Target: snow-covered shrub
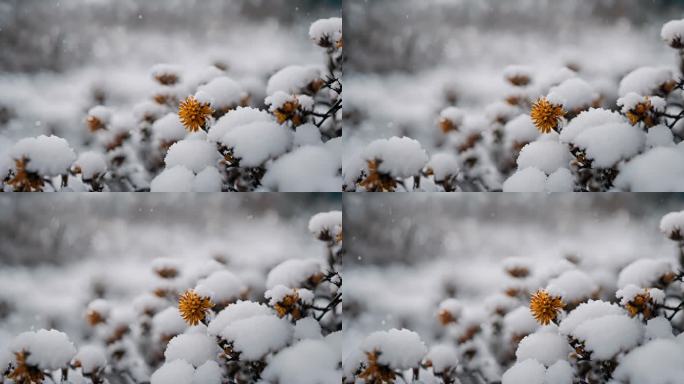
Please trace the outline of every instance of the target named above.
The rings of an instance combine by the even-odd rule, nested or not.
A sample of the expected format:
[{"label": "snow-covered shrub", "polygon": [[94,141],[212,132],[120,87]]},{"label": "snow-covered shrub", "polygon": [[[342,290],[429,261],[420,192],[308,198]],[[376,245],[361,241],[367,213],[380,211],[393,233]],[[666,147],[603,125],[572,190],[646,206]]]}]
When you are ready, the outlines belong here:
[{"label": "snow-covered shrub", "polygon": [[[548,261],[545,253],[540,258],[509,257],[499,262],[502,271],[491,271],[491,261],[478,255],[467,255],[467,261],[459,266],[472,269],[458,276],[469,281],[452,290],[425,280],[451,279],[451,272],[442,275],[444,268],[454,266],[443,260],[427,267],[426,275],[415,264],[404,269],[393,266],[381,266],[376,273],[392,276],[378,284],[366,281],[374,274],[356,270],[355,284],[367,284],[369,288],[351,286],[354,291],[349,299],[352,303],[394,279],[402,281],[392,288],[400,293],[382,294],[382,299],[369,298],[355,305],[377,305],[382,323],[412,324],[422,330],[420,334],[410,329],[391,329],[358,335],[365,328],[375,328],[373,317],[363,313],[350,314],[349,339],[356,347],[344,352],[344,383],[498,383],[507,384],[606,383],[617,384],[648,383],[666,384],[681,381],[684,330],[684,264],[674,265],[671,258],[635,258],[631,262],[569,255],[564,259]],[[664,215],[660,227],[661,231],[681,247],[682,211]],[[485,300],[475,298],[477,289],[490,289]],[[433,311],[433,321],[425,321],[426,306]],[[411,297],[411,290],[419,290],[419,296]],[[427,287],[437,288],[437,292],[429,292]],[[476,250],[483,247],[476,241]]]},{"label": "snow-covered shrub", "polygon": [[[460,63],[460,54],[455,61],[457,66],[478,79],[452,79],[451,63],[439,71],[426,69],[429,75],[408,75],[402,78],[409,82],[412,76],[424,81],[442,80],[465,83],[459,90],[462,97],[448,97],[438,103],[422,100],[406,93],[405,98],[419,105],[408,105],[406,114],[381,98],[379,113],[360,104],[358,108],[378,119],[392,121],[387,131],[398,132],[417,140],[430,162],[424,162],[406,148],[395,146],[383,152],[385,165],[369,155],[368,150],[378,145],[368,139],[374,128],[372,122],[351,123],[356,130],[349,142],[356,147],[346,153],[344,172],[344,191],[503,191],[518,192],[643,191],[684,191],[684,164],[678,159],[684,147],[683,75],[684,51],[682,20],[667,22],[662,28],[662,40],[679,53],[680,69],[671,64],[639,66],[636,60],[628,60],[624,68],[608,72],[597,61],[587,57],[585,67],[579,66],[570,59],[565,59],[564,67],[556,69],[550,60],[541,60],[542,65],[510,65],[503,68],[503,81],[497,82],[482,75],[482,70],[469,68],[477,64]],[[409,87],[387,76],[388,88],[402,92]],[[498,97],[495,102],[474,104],[485,93]],[[495,61],[509,54],[492,51],[492,67],[503,64]],[[364,85],[363,76],[358,76],[355,86],[361,91]],[[430,117],[435,122],[432,129],[423,125]],[[573,51],[561,46],[566,54],[574,58]],[[517,46],[523,48],[525,39],[521,38]],[[432,116],[425,116],[425,110],[434,111]],[[410,170],[410,174],[395,171],[401,169]],[[491,28],[483,27],[485,34]],[[466,36],[464,46],[470,42]]]},{"label": "snow-covered shrub", "polygon": [[[150,69],[150,76],[155,85],[149,87],[149,97],[136,103],[112,101],[101,98],[88,107],[83,119],[84,142],[71,147],[65,139],[53,136],[20,139],[10,150],[0,153],[0,171],[3,191],[185,191],[189,192],[242,191],[318,191],[337,192],[341,190],[342,79],[343,43],[341,18],[320,19],[310,25],[309,36],[312,45],[323,52],[320,63],[284,66],[278,61],[274,66],[262,68],[259,79],[219,63],[202,69],[171,64],[157,64]],[[79,154],[71,148],[79,148]]]},{"label": "snow-covered shrub", "polygon": [[82,345],[76,346],[65,333],[55,330],[28,331],[15,336],[8,345],[0,345],[0,382],[32,384],[51,382],[76,383],[157,383],[218,384],[227,383],[318,384],[339,383],[341,379],[342,278],[340,273],[343,254],[342,214],[339,210],[315,214],[302,231],[321,253],[301,258],[280,258],[281,262],[246,267],[240,263],[250,256],[179,259],[171,257],[160,257],[151,262],[149,291],[142,291],[134,300],[120,301],[115,297],[97,298],[84,305],[82,324],[87,328]]}]

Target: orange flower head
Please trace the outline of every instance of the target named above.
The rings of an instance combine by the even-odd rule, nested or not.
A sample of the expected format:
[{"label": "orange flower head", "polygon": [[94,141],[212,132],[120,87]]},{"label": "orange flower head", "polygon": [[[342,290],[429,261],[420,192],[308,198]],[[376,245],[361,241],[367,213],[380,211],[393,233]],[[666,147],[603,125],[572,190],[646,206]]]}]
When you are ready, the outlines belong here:
[{"label": "orange flower head", "polygon": [[188,324],[193,326],[204,320],[206,317],[206,312],[214,306],[214,305],[209,298],[203,297],[198,294],[193,290],[187,290],[179,299],[179,306],[178,304],[179,311],[182,317]]},{"label": "orange flower head", "polygon": [[530,304],[530,310],[536,320],[542,325],[547,325],[556,319],[560,310],[565,306],[560,297],[552,296],[547,290],[539,290],[531,297]]},{"label": "orange flower head", "polygon": [[194,96],[190,96],[182,101],[179,106],[178,114],[182,123],[189,132],[196,132],[203,128],[207,121],[214,111],[213,110],[208,103],[200,103]]},{"label": "orange flower head", "polygon": [[538,130],[542,133],[548,133],[557,128],[559,124],[560,119],[565,115],[565,111],[563,110],[562,106],[553,104],[545,98],[543,97],[537,100],[532,106],[530,116]]}]

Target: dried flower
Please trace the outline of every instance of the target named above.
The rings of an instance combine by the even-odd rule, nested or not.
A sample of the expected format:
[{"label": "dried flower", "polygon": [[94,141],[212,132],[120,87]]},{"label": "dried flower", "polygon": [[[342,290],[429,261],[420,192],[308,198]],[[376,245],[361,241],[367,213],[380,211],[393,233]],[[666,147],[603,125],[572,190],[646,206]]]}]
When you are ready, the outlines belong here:
[{"label": "dried flower", "polygon": [[26,158],[15,160],[15,166],[14,175],[7,183],[12,186],[15,192],[39,192],[43,191],[44,181],[40,175],[36,173],[27,171],[26,166],[30,160]]},{"label": "dried flower", "polygon": [[15,353],[16,366],[9,374],[7,378],[19,384],[36,384],[43,383],[44,379],[44,373],[36,366],[32,366],[27,363],[28,352],[23,351]]},{"label": "dried flower", "polygon": [[395,373],[390,367],[383,365],[378,362],[378,358],[381,352],[375,351],[366,353],[367,359],[367,364],[365,368],[357,377],[366,381],[364,382],[381,384],[386,383],[395,383]]},{"label": "dried flower", "polygon": [[213,304],[209,298],[202,297],[193,290],[187,290],[179,299],[179,303],[178,307],[182,317],[189,325],[196,325],[205,319],[207,310],[213,307]]},{"label": "dried flower", "polygon": [[391,192],[396,189],[397,183],[391,176],[380,173],[378,169],[380,164],[381,160],[370,160],[367,162],[368,166],[368,176],[358,184],[368,191],[379,192]]},{"label": "dried flower", "polygon": [[97,117],[91,115],[87,117],[86,122],[90,131],[92,132],[96,132],[96,131],[105,129],[105,124]]},{"label": "dried flower", "polygon": [[553,296],[545,290],[539,290],[531,297],[530,304],[530,310],[536,320],[542,325],[547,325],[556,319],[558,314],[564,305],[560,297]]},{"label": "dried flower", "polygon": [[542,97],[537,100],[532,106],[530,116],[538,130],[542,133],[548,133],[557,128],[559,124],[560,119],[565,115],[565,111],[563,110],[562,106],[556,105],[550,102],[546,98]]},{"label": "dried flower", "polygon": [[190,96],[182,101],[179,106],[178,114],[181,121],[188,131],[195,132],[203,128],[208,119],[212,115],[213,110],[208,103],[200,103],[194,96]]}]

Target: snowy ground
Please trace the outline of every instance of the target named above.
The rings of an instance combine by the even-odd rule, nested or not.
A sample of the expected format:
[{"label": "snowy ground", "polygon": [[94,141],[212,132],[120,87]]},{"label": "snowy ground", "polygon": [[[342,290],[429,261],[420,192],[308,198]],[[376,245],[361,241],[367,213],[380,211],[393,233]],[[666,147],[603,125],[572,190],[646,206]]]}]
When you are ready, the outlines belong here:
[{"label": "snowy ground", "polygon": [[[98,336],[107,331],[87,326],[86,309],[95,298],[103,298],[133,328],[132,316],[140,305],[141,296],[166,285],[154,274],[152,260],[165,258],[180,266],[182,279],[176,282],[194,279],[225,268],[235,274],[250,291],[245,298],[263,302],[267,273],[283,261],[297,259],[324,262],[327,248],[308,229],[309,218],[316,213],[341,209],[339,195],[280,196],[276,194],[242,197],[159,195],[150,197],[120,194],[106,199],[87,196],[72,196],[24,199],[1,198],[2,224],[7,232],[17,219],[34,224],[3,238],[4,249],[15,249],[11,254],[4,253],[0,263],[0,346],[8,347],[17,334],[27,331],[53,328],[65,332],[76,346],[97,343]],[[43,246],[58,238],[63,241],[50,248]],[[222,260],[226,265],[219,264],[214,260]],[[123,379],[112,374],[117,381]]]},{"label": "snowy ground", "polygon": [[[640,197],[621,194],[608,196],[532,195],[498,196],[488,195],[409,197],[402,195],[345,196],[348,261],[345,267],[344,352],[346,369],[353,370],[356,352],[370,333],[395,328],[406,328],[416,332],[428,348],[440,344],[452,345],[458,350],[459,378],[470,380],[468,369],[481,371],[488,382],[497,381],[513,361],[501,356],[515,351],[517,341],[496,338],[496,315],[491,314],[492,309],[510,299],[501,293],[512,287],[526,287],[532,292],[551,278],[574,268],[566,259],[578,260],[577,269],[587,274],[591,283],[600,287],[598,298],[615,302],[614,292],[618,289],[618,272],[639,258],[665,260],[676,265],[678,252],[675,243],[667,239],[659,229],[659,221],[664,214],[682,209],[682,197],[667,195]],[[437,315],[440,303],[449,298],[457,299],[462,312],[454,328],[440,325]],[[519,285],[503,269],[512,260],[525,260],[534,276]],[[470,324],[482,324],[482,334],[469,341],[457,342]],[[504,334],[511,334],[516,321],[504,319]],[[477,349],[477,357],[466,357],[468,349]],[[424,382],[432,383],[428,372],[421,375]],[[524,298],[520,304],[523,312],[529,313]],[[410,360],[410,352],[396,354]]]}]

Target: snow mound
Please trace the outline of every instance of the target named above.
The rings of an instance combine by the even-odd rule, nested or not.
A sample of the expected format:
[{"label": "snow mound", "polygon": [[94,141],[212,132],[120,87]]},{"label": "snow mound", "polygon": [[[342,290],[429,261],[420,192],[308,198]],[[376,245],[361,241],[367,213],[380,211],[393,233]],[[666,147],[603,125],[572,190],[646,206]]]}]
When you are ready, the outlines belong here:
[{"label": "snow mound", "polygon": [[223,110],[236,107],[246,95],[239,84],[232,79],[226,76],[220,76],[213,79],[206,84],[199,87],[197,91],[198,95],[201,92],[208,94],[212,101],[212,107],[215,109]]},{"label": "snow mound", "polygon": [[340,192],[342,183],[338,174],[340,167],[340,158],[335,156],[332,152],[321,146],[314,146],[306,145],[284,155],[273,162],[269,167],[262,181],[263,185],[273,191],[286,192]]},{"label": "snow mound", "polygon": [[589,128],[577,135],[573,141],[575,145],[584,150],[588,158],[592,160],[595,167],[602,168],[608,168],[612,167],[622,160],[628,159],[640,152],[644,146],[645,142],[645,135],[640,128],[624,123],[610,123]]},{"label": "snow mound", "polygon": [[182,140],[173,144],[169,149],[165,158],[165,163],[168,168],[172,168],[178,166],[182,166],[196,173],[205,169],[206,167],[215,165],[218,161],[219,155],[214,144],[209,142],[197,140]]},{"label": "snow mound", "polygon": [[560,360],[566,360],[571,351],[571,349],[566,339],[556,333],[543,331],[531,334],[523,338],[518,345],[516,352],[516,357],[518,361],[524,361],[528,359],[533,359],[546,366],[550,366]]},{"label": "snow mound", "polygon": [[210,128],[208,132],[208,138],[210,141],[217,142],[231,130],[239,126],[257,122],[274,122],[275,120],[273,116],[264,110],[248,107],[238,107],[237,109],[231,110],[217,120]]},{"label": "snow mound", "polygon": [[340,362],[340,352],[333,350],[325,341],[315,340],[303,340],[298,343],[281,351],[275,355],[263,372],[263,377],[271,382],[282,384],[339,384],[342,379],[342,374],[337,368]]},{"label": "snow mound", "polygon": [[321,263],[316,259],[290,259],[279,264],[268,273],[266,281],[266,288],[273,288],[278,285],[283,285],[290,288],[296,288],[300,287],[304,284],[311,278],[321,273]]},{"label": "snow mound", "polygon": [[502,384],[544,384],[545,381],[546,371],[545,367],[540,363],[533,359],[528,359],[521,362],[516,363],[503,374],[502,380]]},{"label": "snow mound", "polygon": [[9,349],[13,352],[29,352],[26,361],[29,365],[37,366],[42,370],[54,371],[59,369],[66,368],[77,352],[73,344],[65,333],[53,329],[49,330],[42,329],[35,332],[31,331],[22,333],[18,335],[10,342]]},{"label": "snow mound", "polygon": [[566,80],[557,86],[552,87],[547,97],[548,101],[556,105],[560,105],[567,111],[574,111],[584,109],[589,107],[599,98],[599,94],[585,81],[579,78],[574,77]]},{"label": "snow mound", "polygon": [[277,92],[283,92],[287,94],[298,94],[305,93],[310,84],[320,79],[320,71],[318,68],[311,66],[291,65],[283,68],[271,76],[268,81],[266,91],[267,95],[273,95]]},{"label": "snow mound", "polygon": [[188,327],[176,307],[169,307],[155,315],[152,319],[153,331],[156,335],[163,336],[174,336],[183,332]]},{"label": "snow mound", "polygon": [[211,337],[201,333],[190,333],[178,335],[172,338],[168,344],[164,355],[167,363],[178,359],[183,360],[197,367],[208,361],[213,359],[217,356],[219,349],[214,339]]},{"label": "snow mound", "polygon": [[156,140],[167,143],[174,142],[183,139],[186,135],[186,130],[176,113],[168,113],[153,123],[152,126],[153,133]]},{"label": "snow mound", "polygon": [[247,287],[238,276],[227,270],[220,270],[212,273],[212,274],[198,282],[195,291],[203,297],[210,297],[213,302],[218,303],[227,303],[237,300],[247,288]]},{"label": "snow mound", "polygon": [[534,167],[529,167],[517,171],[506,180],[503,184],[503,192],[541,192],[545,191],[547,177],[545,173]]},{"label": "snow mound", "polygon": [[630,161],[620,166],[620,172],[615,180],[615,186],[623,190],[635,192],[673,192],[684,191],[684,152],[674,148],[656,147],[640,155],[635,157]]},{"label": "snow mound", "polygon": [[458,157],[451,153],[437,153],[432,156],[426,166],[426,168],[432,171],[435,181],[440,182],[457,175],[460,167]]},{"label": "snow mound", "polygon": [[629,352],[622,360],[614,372],[614,378],[621,381],[625,382],[645,384],[662,384],[679,383],[684,375],[684,348],[682,345],[670,340],[654,340]]},{"label": "snow mound", "polygon": [[151,182],[150,186],[151,192],[190,192],[192,189],[192,184],[195,176],[192,171],[181,165],[177,165],[166,169],[154,178]]},{"label": "snow mound", "polygon": [[570,153],[565,145],[554,141],[535,141],[524,146],[521,150],[517,160],[518,168],[523,169],[533,167],[547,174],[551,174],[560,168],[568,168],[570,161]]},{"label": "snow mound", "polygon": [[586,130],[593,127],[611,123],[617,123],[626,122],[626,119],[622,116],[619,113],[600,108],[596,109],[593,108],[586,111],[581,112],[578,116],[571,120],[562,130],[560,134],[560,141],[566,143],[574,142],[575,138],[581,133]]},{"label": "snow mound", "polygon": [[244,167],[256,167],[261,165],[268,160],[279,156],[287,151],[291,144],[292,138],[292,134],[288,129],[273,122],[265,122],[261,121],[239,126],[229,131],[220,141],[233,151],[234,157],[240,160],[240,165]]},{"label": "snow mound", "polygon": [[669,262],[665,260],[640,259],[633,262],[624,268],[622,270],[618,276],[618,287],[621,288],[631,284],[635,285],[639,287],[648,288],[657,282],[664,276],[672,272],[672,268]]},{"label": "snow mound", "polygon": [[667,126],[661,125],[656,126],[652,127],[647,131],[646,138],[646,147],[650,149],[650,148],[661,147],[675,147],[674,136],[672,132]]},{"label": "snow mound", "polygon": [[235,321],[241,320],[256,316],[273,314],[273,311],[265,305],[250,301],[240,301],[229,305],[218,313],[218,314],[209,324],[207,333],[214,336],[219,334],[222,330]]},{"label": "snow mound", "polygon": [[68,170],[76,158],[75,152],[73,150],[65,139],[52,135],[49,136],[41,135],[40,136],[21,139],[11,148],[9,154],[15,160],[27,159],[26,171],[37,173],[43,176],[55,176],[67,174]]},{"label": "snow mound", "polygon": [[434,372],[437,373],[442,373],[456,368],[458,363],[458,351],[454,346],[446,344],[432,346],[425,357],[425,361],[430,363]]},{"label": "snow mound", "polygon": [[193,366],[184,360],[175,360],[164,364],[151,375],[150,384],[192,384],[193,380],[194,370]]},{"label": "snow mound", "polygon": [[626,313],[622,308],[615,304],[599,300],[589,300],[588,302],[580,304],[577,308],[570,312],[568,316],[562,320],[559,326],[559,330],[561,334],[566,335],[572,334],[576,327],[577,327],[586,321],[610,315],[622,315]]},{"label": "snow mound", "polygon": [[321,46],[323,42],[328,42],[332,44],[335,44],[342,39],[342,18],[336,17],[331,17],[333,18],[320,19],[312,23],[309,29],[309,38]]},{"label": "snow mound", "polygon": [[335,210],[333,211],[318,213],[311,217],[308,224],[308,230],[318,238],[322,237],[322,235],[335,236],[341,232],[343,223],[343,215],[342,211]]},{"label": "snow mound", "polygon": [[364,339],[361,345],[362,351],[366,353],[380,352],[378,359],[378,363],[399,370],[405,370],[418,367],[428,350],[418,334],[406,329],[392,329],[388,331],[379,331],[372,333]]},{"label": "snow mound", "polygon": [[681,49],[683,43],[682,39],[684,36],[684,20],[673,20],[664,24],[661,30],[661,38],[671,46],[671,47]]},{"label": "snow mound", "polygon": [[233,350],[240,353],[241,360],[254,361],[262,359],[266,354],[280,350],[291,340],[293,329],[292,325],[288,321],[273,315],[260,315],[244,319],[235,321],[231,323],[220,332],[220,336],[227,341],[232,343]]},{"label": "snow mound", "polygon": [[643,336],[643,326],[637,320],[624,315],[608,315],[601,317],[584,321],[574,329],[571,335],[584,343],[584,349],[591,353],[592,359],[601,360],[609,360],[621,352],[627,351],[639,344]]},{"label": "snow mound", "polygon": [[80,366],[84,374],[89,374],[97,372],[106,367],[106,357],[104,348],[94,345],[84,345],[79,348],[78,353],[73,357],[73,362]]},{"label": "snow mound", "polygon": [[100,176],[105,174],[107,170],[107,166],[103,155],[99,153],[91,151],[81,153],[72,166],[79,170],[84,180],[89,180],[95,177]]},{"label": "snow mound", "polygon": [[680,238],[683,233],[680,232],[684,229],[684,211],[679,211],[677,212],[672,212],[668,213],[662,217],[659,226],[660,231],[664,234],[669,238],[674,239]]},{"label": "snow mound", "polygon": [[516,144],[522,144],[534,141],[539,135],[539,131],[534,124],[528,114],[522,114],[507,122],[504,127],[505,137],[508,146]]},{"label": "snow mound", "polygon": [[559,276],[551,280],[546,288],[548,292],[554,296],[559,296],[567,303],[573,303],[588,299],[595,293],[598,291],[598,285],[584,272],[577,270],[571,270],[563,273]]},{"label": "snow mound", "polygon": [[619,86],[618,93],[620,97],[624,96],[631,92],[633,92],[640,95],[649,96],[656,94],[663,85],[673,80],[673,75],[670,69],[662,67],[641,67],[631,72],[622,79]]},{"label": "snow mound", "polygon": [[362,155],[365,161],[369,161],[376,160],[380,161],[378,169],[380,172],[391,175],[398,178],[405,178],[418,175],[428,161],[427,154],[418,141],[407,137],[393,137],[389,139],[379,139],[372,142],[364,148]]}]

